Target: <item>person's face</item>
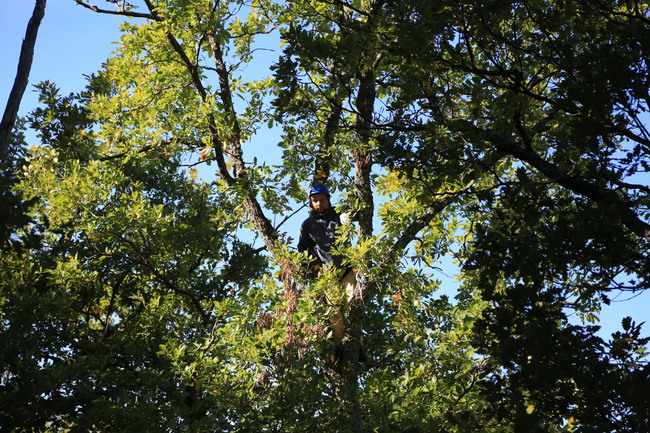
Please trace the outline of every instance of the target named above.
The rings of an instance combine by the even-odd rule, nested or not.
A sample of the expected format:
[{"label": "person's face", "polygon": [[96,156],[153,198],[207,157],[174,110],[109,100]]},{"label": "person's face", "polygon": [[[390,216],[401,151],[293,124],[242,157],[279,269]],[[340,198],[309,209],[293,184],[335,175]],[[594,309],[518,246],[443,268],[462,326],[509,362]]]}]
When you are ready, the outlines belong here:
[{"label": "person's face", "polygon": [[318,193],[311,196],[310,199],[311,205],[314,210],[319,213],[322,213],[328,210],[330,206],[329,199],[327,195],[323,193]]}]

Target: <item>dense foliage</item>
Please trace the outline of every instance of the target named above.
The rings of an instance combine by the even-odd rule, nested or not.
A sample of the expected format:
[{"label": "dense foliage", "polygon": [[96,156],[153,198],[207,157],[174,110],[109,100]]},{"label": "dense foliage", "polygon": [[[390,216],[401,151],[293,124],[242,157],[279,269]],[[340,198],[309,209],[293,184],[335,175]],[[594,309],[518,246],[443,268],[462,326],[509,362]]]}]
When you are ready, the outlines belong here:
[{"label": "dense foliage", "polygon": [[[650,430],[650,375],[642,317],[626,318],[612,338],[603,338],[596,326],[600,308],[617,295],[642,293],[649,286],[649,112],[650,3],[634,1],[494,1],[298,0],[289,2],[188,0],[75,2],[89,11],[126,18],[118,51],[78,94],[60,95],[54,83],[38,84],[42,103],[17,126],[2,166],[2,256],[0,260],[0,430],[5,431],[125,431],[580,432],[641,432]],[[360,275],[354,297],[344,309],[346,332],[342,353],[335,351],[326,323],[332,310],[322,299],[342,296],[333,274],[309,280],[303,270],[308,259],[294,248],[307,188],[313,180],[328,182],[340,207],[354,216],[342,229],[339,249]],[[24,127],[37,132],[40,143],[25,143]],[[443,273],[456,272],[453,285]]]}]

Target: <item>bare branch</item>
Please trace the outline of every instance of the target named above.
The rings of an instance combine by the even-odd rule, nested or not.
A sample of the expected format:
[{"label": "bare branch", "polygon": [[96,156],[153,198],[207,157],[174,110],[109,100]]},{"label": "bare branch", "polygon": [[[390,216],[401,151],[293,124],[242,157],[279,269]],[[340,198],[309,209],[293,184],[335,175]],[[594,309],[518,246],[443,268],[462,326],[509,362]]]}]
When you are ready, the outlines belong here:
[{"label": "bare branch", "polygon": [[8,153],[9,139],[10,135],[15,123],[20,104],[25,90],[27,86],[34,54],[34,49],[40,24],[45,14],[46,0],[36,0],[35,7],[27,27],[25,38],[22,45],[18,64],[17,73],[0,126],[0,158],[2,158]]},{"label": "bare branch", "polygon": [[154,20],[155,19],[152,14],[142,13],[122,9],[114,10],[116,11],[98,8],[97,6],[87,3],[81,0],[74,0],[76,4],[93,11],[94,12],[103,14],[124,16],[128,17],[137,18],[141,18]]}]

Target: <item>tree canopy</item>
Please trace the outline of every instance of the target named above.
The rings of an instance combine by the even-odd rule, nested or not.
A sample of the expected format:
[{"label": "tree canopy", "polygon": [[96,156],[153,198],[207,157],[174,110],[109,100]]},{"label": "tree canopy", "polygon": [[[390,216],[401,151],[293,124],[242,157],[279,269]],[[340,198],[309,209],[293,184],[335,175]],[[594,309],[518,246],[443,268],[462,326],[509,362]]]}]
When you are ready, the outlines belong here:
[{"label": "tree canopy", "polygon": [[[411,432],[641,432],[650,429],[650,370],[643,317],[628,317],[609,339],[598,333],[598,312],[616,296],[643,293],[650,282],[649,248],[650,86],[650,3],[637,1],[559,0],[496,1],[296,0],[291,2],[190,0],[74,1],[89,12],[125,19],[117,51],[77,94],[61,95],[54,82],[38,83],[41,105],[16,124],[3,164],[0,278],[0,424],[2,431]],[[343,310],[345,329],[342,353],[336,353],[327,324],[333,308],[320,300],[343,295],[333,272],[309,279],[305,271],[309,258],[295,250],[297,226],[305,213],[306,190],[312,182],[325,182],[352,220],[341,227],[337,249],[359,276],[354,295]],[[454,288],[441,284],[442,264],[453,260]],[[24,130],[36,131],[40,143],[25,143]]]}]

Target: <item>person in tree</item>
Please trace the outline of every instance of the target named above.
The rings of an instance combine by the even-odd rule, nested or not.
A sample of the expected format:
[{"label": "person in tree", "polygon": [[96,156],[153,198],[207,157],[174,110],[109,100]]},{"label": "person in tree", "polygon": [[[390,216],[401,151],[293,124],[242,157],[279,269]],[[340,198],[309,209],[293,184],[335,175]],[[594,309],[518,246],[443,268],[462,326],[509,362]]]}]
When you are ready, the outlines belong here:
[{"label": "person in tree", "polygon": [[309,196],[310,216],[302,223],[298,245],[299,252],[307,252],[311,260],[310,264],[311,276],[316,277],[323,275],[325,268],[331,268],[336,274],[344,290],[345,296],[344,300],[338,300],[330,294],[325,294],[327,304],[338,307],[329,319],[335,344],[341,346],[344,334],[344,323],[341,308],[346,305],[352,297],[356,282],[356,274],[353,269],[343,264],[344,257],[332,253],[333,246],[338,236],[337,230],[342,224],[342,220],[347,216],[339,214],[330,201],[330,193],[327,187],[319,182],[310,187]]}]

